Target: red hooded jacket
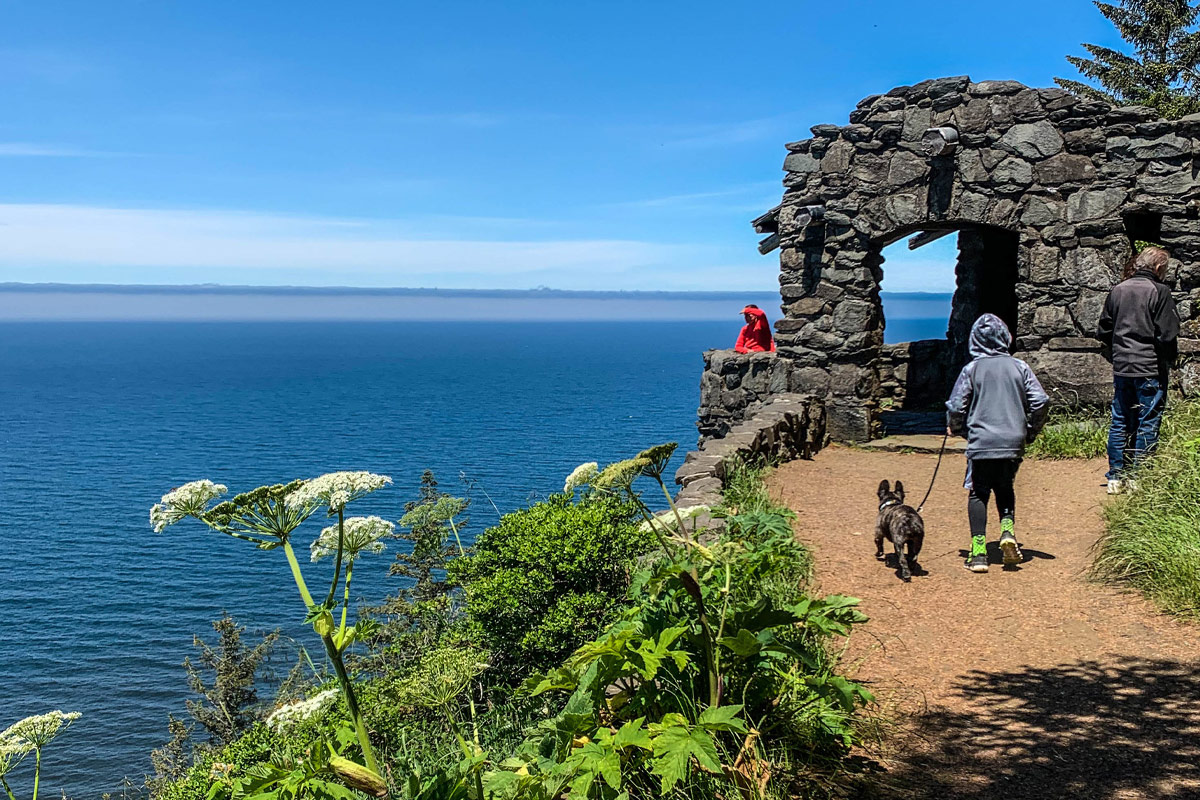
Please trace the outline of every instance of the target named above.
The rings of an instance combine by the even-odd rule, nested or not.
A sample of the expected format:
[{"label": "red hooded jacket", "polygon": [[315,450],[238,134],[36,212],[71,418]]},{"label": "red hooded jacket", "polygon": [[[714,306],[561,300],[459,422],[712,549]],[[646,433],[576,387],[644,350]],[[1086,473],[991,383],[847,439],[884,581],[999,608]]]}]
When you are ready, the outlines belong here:
[{"label": "red hooded jacket", "polygon": [[755,352],[775,352],[775,345],[765,313],[761,308],[747,307],[742,310],[742,314],[750,314],[754,317],[754,321],[745,325],[740,332],[735,348],[736,352],[742,353]]}]

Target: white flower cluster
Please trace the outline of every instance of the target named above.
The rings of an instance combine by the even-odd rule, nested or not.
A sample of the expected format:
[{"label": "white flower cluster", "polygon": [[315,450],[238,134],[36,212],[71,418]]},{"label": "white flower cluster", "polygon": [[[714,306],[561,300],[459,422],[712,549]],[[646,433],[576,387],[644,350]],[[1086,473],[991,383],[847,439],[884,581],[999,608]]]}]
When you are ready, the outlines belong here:
[{"label": "white flower cluster", "polygon": [[188,516],[197,516],[204,513],[209,502],[229,491],[225,485],[215,483],[209,480],[199,480],[187,483],[163,495],[160,502],[152,507],[150,513],[150,523],[156,533]]},{"label": "white flower cluster", "polygon": [[322,712],[333,703],[338,694],[338,689],[327,689],[308,699],[292,702],[273,711],[265,720],[266,724],[275,731],[280,731],[302,721],[310,718]]},{"label": "white flower cluster", "polygon": [[16,766],[29,752],[41,749],[82,715],[78,712],[64,712],[56,710],[45,714],[28,717],[16,722],[0,733],[0,777],[4,776]]},{"label": "white flower cluster", "polygon": [[[675,512],[669,509],[657,514],[649,520],[644,521],[639,527],[642,532],[653,532],[655,525],[673,531],[677,524]],[[677,509],[680,519],[686,521],[711,511],[711,507],[706,505],[697,505],[681,507]]]},{"label": "white flower cluster", "polygon": [[[380,539],[394,534],[395,525],[377,516],[353,517],[345,519],[342,540],[344,557],[353,561],[360,553],[381,553],[386,547]],[[313,541],[310,549],[311,559],[314,563],[326,557],[336,556],[338,549],[339,530],[337,524],[324,528],[317,539]]]},{"label": "white flower cluster", "polygon": [[363,471],[341,471],[327,474],[308,480],[285,498],[286,505],[293,508],[310,508],[316,506],[326,506],[333,512],[341,510],[351,501],[392,483],[391,477]]},{"label": "white flower cluster", "polygon": [[576,488],[580,486],[586,485],[599,474],[598,462],[587,462],[576,467],[566,478],[563,491],[565,493],[570,493]]}]

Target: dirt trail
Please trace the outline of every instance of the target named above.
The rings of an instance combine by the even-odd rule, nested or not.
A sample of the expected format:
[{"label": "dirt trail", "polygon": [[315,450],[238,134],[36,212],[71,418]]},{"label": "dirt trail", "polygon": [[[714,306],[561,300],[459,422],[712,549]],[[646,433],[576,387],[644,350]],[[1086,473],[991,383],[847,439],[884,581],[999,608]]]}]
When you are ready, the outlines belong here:
[{"label": "dirt trail", "polygon": [[790,462],[774,472],[769,485],[798,514],[797,533],[814,551],[821,591],[859,596],[870,621],[853,639],[847,656],[858,679],[868,682],[885,703],[896,703],[915,720],[903,753],[890,768],[893,778],[917,797],[983,800],[1006,798],[1200,798],[1200,627],[1159,615],[1143,599],[1086,581],[1089,549],[1101,531],[1104,463],[1026,461],[1017,478],[1017,532],[1027,560],[1010,570],[1000,565],[994,516],[989,528],[991,571],[980,576],[962,567],[967,543],[963,456],[947,456],[923,514],[927,533],[918,573],[908,585],[899,580],[893,567],[874,560],[875,491],[880,479],[903,480],[911,505],[921,501],[937,456],[874,452],[831,446],[809,461]]}]

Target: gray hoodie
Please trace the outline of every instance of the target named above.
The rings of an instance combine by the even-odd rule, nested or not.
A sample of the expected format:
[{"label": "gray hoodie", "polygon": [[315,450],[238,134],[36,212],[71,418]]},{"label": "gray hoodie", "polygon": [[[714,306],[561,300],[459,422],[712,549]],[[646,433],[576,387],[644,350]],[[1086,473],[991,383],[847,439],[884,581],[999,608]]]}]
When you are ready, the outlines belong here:
[{"label": "gray hoodie", "polygon": [[971,329],[969,350],[973,360],[961,370],[947,403],[949,428],[957,435],[966,435],[968,442],[967,453],[968,459],[1005,459],[1021,457],[1026,443],[1034,438],[1045,422],[1049,399],[1030,367],[1024,362],[1009,355],[1011,336],[1005,323],[991,313],[980,316]]}]

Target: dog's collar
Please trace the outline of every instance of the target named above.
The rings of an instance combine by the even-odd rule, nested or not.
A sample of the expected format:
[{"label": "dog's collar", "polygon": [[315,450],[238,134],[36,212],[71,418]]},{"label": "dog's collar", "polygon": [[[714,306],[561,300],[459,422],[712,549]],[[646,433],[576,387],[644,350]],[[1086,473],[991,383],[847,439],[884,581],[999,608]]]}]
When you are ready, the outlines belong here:
[{"label": "dog's collar", "polygon": [[898,500],[890,500],[886,501],[879,506],[879,510],[882,511],[887,507],[895,505],[898,505],[902,502]]}]

